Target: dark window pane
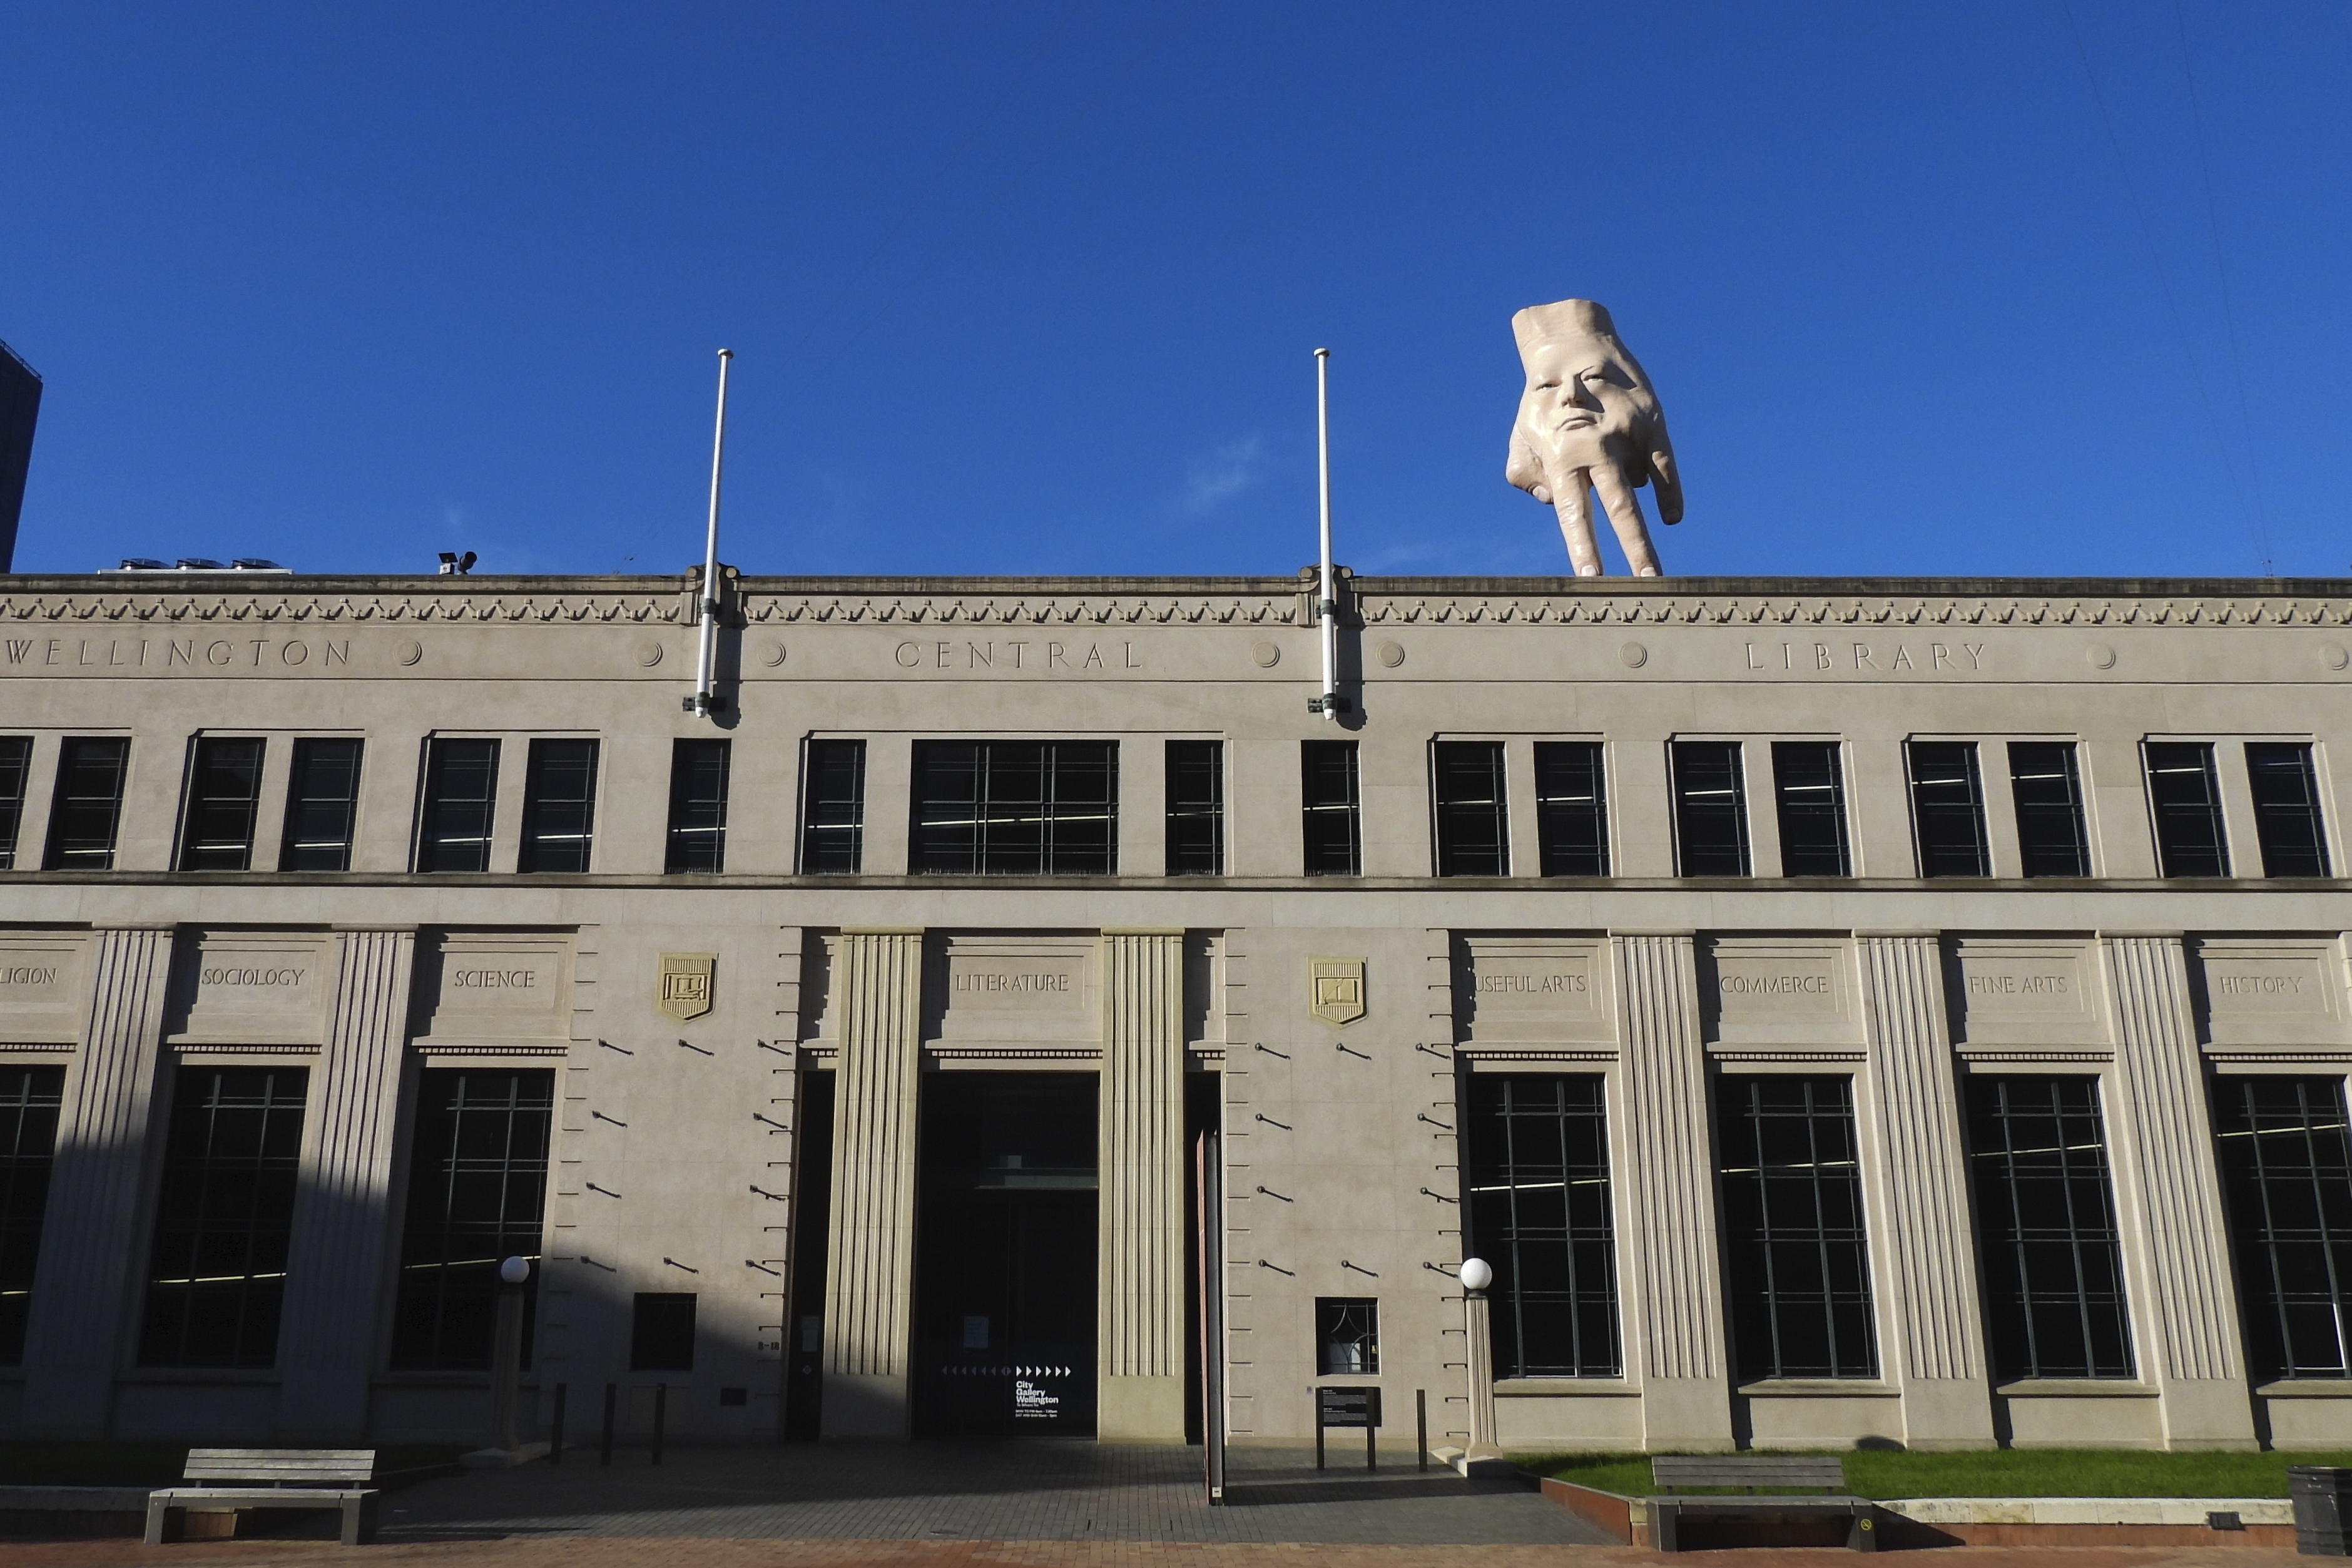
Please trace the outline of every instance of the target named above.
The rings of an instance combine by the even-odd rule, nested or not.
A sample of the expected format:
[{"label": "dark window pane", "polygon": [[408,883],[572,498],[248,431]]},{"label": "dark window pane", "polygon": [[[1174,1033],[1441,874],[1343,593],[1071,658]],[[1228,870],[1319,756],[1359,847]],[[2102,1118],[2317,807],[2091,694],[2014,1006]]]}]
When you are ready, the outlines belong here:
[{"label": "dark window pane", "polygon": [[2215,1079],[2215,1123],[2223,1185],[2237,1254],[2249,1359],[2256,1380],[2352,1377],[2352,1346],[2347,1343],[2347,1311],[2352,1310],[2352,1155],[2342,1078],[2225,1077]]},{"label": "dark window pane", "polygon": [[1724,1076],[1717,1088],[1726,1255],[1738,1375],[1743,1379],[1875,1377],[1877,1367],[1851,1079],[1831,1076]]},{"label": "dark window pane", "polygon": [[1989,877],[1990,867],[1976,746],[1973,742],[1913,741],[1906,743],[1920,877]]},{"label": "dark window pane", "polygon": [[518,1255],[535,1263],[525,1287],[525,1362],[529,1360],[538,1281],[554,1075],[547,1069],[427,1069],[421,1073],[395,1302],[392,1364],[400,1368],[478,1369],[489,1366],[500,1261]]},{"label": "dark window pane", "polygon": [[2330,869],[2311,745],[2293,742],[2247,742],[2245,751],[2258,837],[2265,877],[2327,877]]},{"label": "dark window pane", "polygon": [[1319,1375],[1375,1375],[1379,1373],[1378,1300],[1360,1298],[1318,1298],[1317,1301],[1317,1358]]},{"label": "dark window pane", "polygon": [[64,1073],[60,1066],[0,1066],[0,1365],[22,1365],[28,1306],[40,1250]]},{"label": "dark window pane", "polygon": [[1747,877],[1750,871],[1740,747],[1738,742],[1685,741],[1672,743],[1674,804],[1678,876]]},{"label": "dark window pane", "polygon": [[294,745],[280,862],[282,870],[339,872],[350,869],[363,742],[354,738],[297,739]]},{"label": "dark window pane", "polygon": [[1604,877],[1609,874],[1608,837],[1601,744],[1596,742],[1537,742],[1534,748],[1538,837],[1542,876]]},{"label": "dark window pane", "polygon": [[631,1371],[691,1371],[694,1363],[697,1296],[691,1293],[638,1293],[634,1297],[630,1366]]},{"label": "dark window pane", "polygon": [[1837,742],[1774,742],[1771,747],[1783,876],[1791,877],[1844,877],[1850,875],[1850,858],[1839,745]]},{"label": "dark window pane", "polygon": [[489,865],[499,746],[496,740],[437,739],[429,742],[416,868],[423,872],[488,871]]},{"label": "dark window pane", "polygon": [[1496,1270],[1489,1296],[1496,1376],[1616,1376],[1622,1372],[1603,1085],[1598,1075],[1472,1074],[1464,1101],[1468,1246]]},{"label": "dark window pane", "polygon": [[1109,875],[1117,873],[1118,746],[1115,742],[917,742],[914,759],[915,796],[909,868],[917,873],[1008,875]]},{"label": "dark window pane", "polygon": [[1997,1379],[2129,1378],[2133,1369],[2120,1253],[2095,1078],[1972,1076],[1967,1082],[1969,1142],[1992,1362]]},{"label": "dark window pane", "polygon": [[803,868],[803,872],[856,874],[862,866],[862,831],[866,743],[863,740],[810,741],[806,747],[807,779],[805,791]]},{"label": "dark window pane", "polygon": [[2021,870],[2023,877],[2078,877],[2090,875],[2086,826],[2079,782],[2076,748],[2073,742],[2011,742],[2008,748],[2021,852]]},{"label": "dark window pane", "polygon": [[1440,877],[1472,876],[1498,877],[1509,874],[1504,744],[1486,742],[1444,742],[1433,746],[1437,869]]},{"label": "dark window pane", "polygon": [[182,1068],[175,1079],[139,1346],[141,1366],[270,1367],[275,1361],[294,1205],[307,1069]]},{"label": "dark window pane", "polygon": [[244,871],[250,868],[265,742],[257,738],[203,738],[193,745],[179,869]]},{"label": "dark window pane", "polygon": [[2230,869],[2213,752],[2210,743],[2148,742],[2145,748],[2149,792],[2159,856],[2160,874],[2165,877],[2226,877]]},{"label": "dark window pane", "polygon": [[668,874],[717,874],[723,871],[732,742],[722,740],[681,740],[674,741],[665,868]]},{"label": "dark window pane", "polygon": [[1169,741],[1166,747],[1166,875],[1222,875],[1223,868],[1223,744],[1217,741]]},{"label": "dark window pane", "polygon": [[545,872],[584,873],[591,868],[599,743],[595,740],[533,739],[529,747],[518,871],[526,873]]},{"label": "dark window pane", "polygon": [[1351,741],[1310,741],[1301,742],[1304,865],[1305,875],[1356,876],[1361,874],[1360,815],[1357,743]]},{"label": "dark window pane", "polygon": [[68,738],[62,742],[45,861],[47,869],[111,869],[127,771],[129,739],[112,738]]},{"label": "dark window pane", "polygon": [[0,871],[16,868],[18,840],[24,807],[26,801],[30,769],[31,738],[23,736],[0,736]]}]

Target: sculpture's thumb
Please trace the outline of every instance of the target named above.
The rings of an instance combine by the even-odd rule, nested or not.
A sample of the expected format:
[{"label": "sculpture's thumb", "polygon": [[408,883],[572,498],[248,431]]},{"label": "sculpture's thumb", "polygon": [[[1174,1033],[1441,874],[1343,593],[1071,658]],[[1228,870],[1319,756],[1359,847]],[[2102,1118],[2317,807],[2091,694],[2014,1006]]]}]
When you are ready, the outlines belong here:
[{"label": "sculpture's thumb", "polygon": [[1649,465],[1654,486],[1661,523],[1670,525],[1678,523],[1684,516],[1684,499],[1678,472],[1672,451],[1662,446],[1649,455]]}]

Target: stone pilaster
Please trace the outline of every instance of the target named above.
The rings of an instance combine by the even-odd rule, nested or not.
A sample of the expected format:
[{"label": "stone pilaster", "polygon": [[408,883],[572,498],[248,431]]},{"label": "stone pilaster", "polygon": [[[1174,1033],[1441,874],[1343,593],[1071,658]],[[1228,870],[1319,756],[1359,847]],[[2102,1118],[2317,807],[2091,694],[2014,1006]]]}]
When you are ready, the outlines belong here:
[{"label": "stone pilaster", "polygon": [[1885,1375],[1902,1389],[1906,1445],[1916,1449],[1991,1447],[1996,1442],[1981,1331],[1967,1169],[1948,1015],[1942,991],[1940,942],[1933,934],[1857,934],[1879,1150],[1871,1193],[1870,1241],[1894,1317]]},{"label": "stone pilaster", "polygon": [[1183,932],[1180,930],[1108,930],[1102,935],[1103,1057],[1099,1091],[1100,1250],[1098,1434],[1101,1441],[1181,1442],[1185,1436],[1183,1326],[1185,1292],[1183,1102]]},{"label": "stone pilaster", "polygon": [[309,1095],[306,1165],[291,1234],[278,1359],[281,1379],[278,1428],[292,1440],[360,1439],[368,1429],[370,1377],[378,1352],[375,1305],[391,1253],[389,1229],[396,1208],[390,1185],[415,937],[408,930],[352,930],[339,935],[338,978],[325,1041]]},{"label": "stone pilaster", "polygon": [[912,1289],[923,945],[920,929],[849,929],[839,936],[835,975],[840,1026],[825,1323],[823,1435],[827,1437],[903,1437],[908,1435]]},{"label": "stone pilaster", "polygon": [[23,1409],[26,1434],[85,1439],[109,1436],[113,1377],[126,1357],[145,1264],[144,1188],[162,1129],[155,1122],[163,1023],[173,942],[170,928],[117,928],[93,932],[90,986],[82,1037],[68,1076],[44,1229],[44,1245],[30,1305]]},{"label": "stone pilaster", "polygon": [[1625,1144],[1615,1163],[1624,1174],[1615,1231],[1629,1256],[1620,1273],[1632,1283],[1625,1304],[1630,1373],[1642,1383],[1645,1446],[1652,1450],[1724,1449],[1733,1446],[1721,1287],[1708,1079],[1701,1038],[1693,936],[1687,933],[1614,935],[1625,1103],[1612,1120]]},{"label": "stone pilaster", "polygon": [[2251,1448],[2256,1445],[2234,1304],[2235,1300],[2205,1086],[2192,1018],[2183,944],[2178,934],[2103,934],[2120,1102],[2108,1118],[2123,1223],[2126,1276],[2140,1297],[2132,1313],[2140,1375],[2158,1389],[2167,1446],[2178,1448]]}]

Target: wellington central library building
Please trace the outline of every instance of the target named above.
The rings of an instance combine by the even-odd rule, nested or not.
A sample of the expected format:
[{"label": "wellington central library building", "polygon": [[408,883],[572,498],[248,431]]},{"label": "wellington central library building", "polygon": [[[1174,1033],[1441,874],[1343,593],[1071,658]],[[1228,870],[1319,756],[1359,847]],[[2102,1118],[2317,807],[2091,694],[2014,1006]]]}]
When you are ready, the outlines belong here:
[{"label": "wellington central library building", "polygon": [[[1299,578],[761,579],[723,573],[715,714],[691,712],[700,581],[137,571],[0,583],[0,1433],[289,1443],[478,1439],[487,1420],[498,1260],[526,1257],[525,1427],[566,1394],[575,1441],[614,1384],[621,1424],[709,1439],[877,1439],[952,1434],[1297,1444],[1312,1436],[1317,1385],[1376,1386],[1400,1456],[1422,1394],[1434,1447],[1488,1427],[1505,1447],[2352,1446],[2352,1152],[2346,1131],[2352,582],[1348,578],[1339,599],[1341,714],[1324,716],[1314,599]],[[1496,1276],[1476,1302],[1458,1277],[1474,1256]]]}]

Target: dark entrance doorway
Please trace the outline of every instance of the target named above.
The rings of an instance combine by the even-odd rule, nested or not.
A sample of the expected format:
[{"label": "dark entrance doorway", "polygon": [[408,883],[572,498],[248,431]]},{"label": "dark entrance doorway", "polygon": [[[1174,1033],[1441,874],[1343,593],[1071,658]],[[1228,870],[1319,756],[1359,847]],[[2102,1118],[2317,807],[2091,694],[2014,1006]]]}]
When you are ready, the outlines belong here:
[{"label": "dark entrance doorway", "polygon": [[923,1084],[919,1163],[921,1185],[917,1232],[913,1415],[916,1433],[927,1436],[1092,1436],[1096,1426],[1097,1270],[1097,1081],[1094,1074],[963,1071],[929,1074]]}]

